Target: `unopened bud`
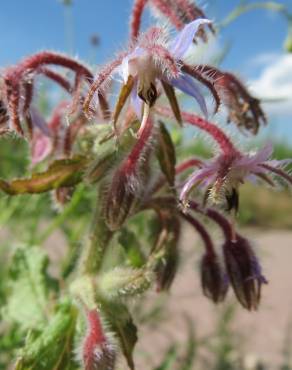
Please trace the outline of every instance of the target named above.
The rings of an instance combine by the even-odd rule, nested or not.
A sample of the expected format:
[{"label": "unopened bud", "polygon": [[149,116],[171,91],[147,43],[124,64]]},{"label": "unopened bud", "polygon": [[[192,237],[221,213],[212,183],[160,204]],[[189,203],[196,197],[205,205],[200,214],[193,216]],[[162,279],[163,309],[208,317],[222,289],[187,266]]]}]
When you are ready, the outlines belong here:
[{"label": "unopened bud", "polygon": [[148,169],[148,161],[151,150],[151,143],[153,124],[152,120],[149,117],[141,127],[139,137],[128,156],[124,160],[114,175],[105,200],[104,211],[105,220],[108,226],[112,230],[117,230],[124,222],[140,198],[146,187],[145,181],[147,178],[146,174]]},{"label": "unopened bud", "polygon": [[124,168],[119,168],[114,175],[104,203],[104,214],[107,226],[112,230],[117,230],[124,222],[136,203],[139,197],[141,187],[139,183],[139,178],[132,174],[127,174],[124,170]]},{"label": "unopened bud", "polygon": [[165,247],[167,251],[165,255],[157,266],[156,271],[157,276],[156,279],[156,290],[159,292],[164,291],[168,291],[170,288],[176,275],[177,270],[179,261],[179,255],[177,245],[176,243],[172,241]]},{"label": "unopened bud", "polygon": [[258,260],[248,240],[238,235],[235,241],[227,240],[223,246],[223,248],[226,266],[230,281],[234,290],[236,297],[243,307],[249,310],[257,310],[261,296],[261,285],[267,283],[267,281],[261,272],[261,268]]},{"label": "unopened bud", "polygon": [[215,303],[218,303],[223,301],[227,293],[229,284],[228,279],[222,268],[219,263],[217,256],[213,254],[206,253],[203,257],[201,263],[201,280],[202,288],[204,295],[210,299]]}]

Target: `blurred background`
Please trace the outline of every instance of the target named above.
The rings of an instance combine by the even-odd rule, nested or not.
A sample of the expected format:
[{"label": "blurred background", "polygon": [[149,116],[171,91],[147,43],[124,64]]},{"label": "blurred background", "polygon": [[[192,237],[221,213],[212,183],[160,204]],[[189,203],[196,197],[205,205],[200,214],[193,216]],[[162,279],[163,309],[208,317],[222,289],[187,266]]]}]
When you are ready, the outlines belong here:
[{"label": "blurred background", "polygon": [[[162,297],[159,301],[153,292],[146,298],[139,319],[148,323],[143,327],[136,355],[139,369],[199,369],[208,368],[217,370],[240,369],[292,369],[292,207],[291,192],[272,192],[267,189],[245,185],[241,194],[241,208],[239,219],[242,228],[252,236],[256,250],[262,256],[264,272],[270,283],[264,290],[261,308],[257,313],[243,312],[231,298],[221,307],[215,307],[203,297],[199,286],[197,269],[199,254],[192,254],[195,245],[200,252],[200,245],[196,235],[186,227],[181,245],[183,252],[181,268],[169,297]],[[257,138],[247,138],[249,148],[261,147],[266,141],[272,141],[275,147],[275,158],[292,158],[292,52],[292,23],[278,10],[283,6],[292,15],[292,1],[269,1],[205,0],[200,2],[208,17],[214,20],[219,32],[215,39],[210,41],[208,48],[199,44],[197,56],[199,61],[215,61],[224,69],[234,72],[243,79],[256,96],[263,99],[269,122]],[[112,58],[119,50],[127,45],[129,16],[132,4],[132,0],[25,0],[1,0],[0,27],[0,68],[16,63],[26,56],[44,49],[65,52],[86,61],[95,68]],[[51,217],[54,211],[48,210],[48,196],[23,197],[10,200],[0,194],[0,232],[2,255],[9,249],[9,241],[16,240],[15,233],[23,239],[33,240],[40,226],[43,231],[39,240],[45,243],[52,263],[57,265],[63,252],[58,246],[65,242],[62,235],[55,230],[60,226],[74,244],[88,221],[85,215],[79,230],[73,232],[65,221],[67,217],[79,217],[86,209],[91,196],[83,194],[83,204],[78,203],[82,188],[75,198],[75,202],[64,216],[60,215],[52,223],[40,225],[38,219],[41,213]],[[15,140],[8,142],[0,138],[0,175],[6,178],[24,174],[27,166],[25,144]],[[192,144],[194,133],[190,133],[188,152],[208,156],[211,149],[200,139]],[[39,99],[41,105],[43,97],[50,95],[53,100],[56,93],[43,81],[40,86]],[[152,18],[149,13],[144,20],[145,28]],[[9,339],[6,343],[0,342],[0,350],[9,346]],[[0,276],[6,273],[3,267]],[[182,365],[178,367],[178,358]]]}]

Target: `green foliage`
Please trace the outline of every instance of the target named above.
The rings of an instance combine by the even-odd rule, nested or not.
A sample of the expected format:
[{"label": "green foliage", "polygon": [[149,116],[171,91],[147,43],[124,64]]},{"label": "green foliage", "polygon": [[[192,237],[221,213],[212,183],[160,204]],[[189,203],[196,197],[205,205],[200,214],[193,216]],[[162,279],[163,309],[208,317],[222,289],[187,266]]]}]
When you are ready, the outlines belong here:
[{"label": "green foliage", "polygon": [[14,370],[46,370],[50,369],[61,370],[73,370],[78,368],[74,360],[73,349],[75,328],[77,313],[76,309],[68,302],[62,302],[45,327],[38,336],[33,334],[27,336],[24,347],[21,351]]},{"label": "green foliage", "polygon": [[6,304],[2,310],[2,315],[7,322],[16,323],[24,331],[31,329],[45,327],[50,311],[49,307],[52,296],[57,290],[57,282],[50,277],[47,272],[48,263],[48,259],[43,250],[35,246],[22,246],[16,250],[11,262],[10,277],[7,283],[7,287],[9,294]]}]

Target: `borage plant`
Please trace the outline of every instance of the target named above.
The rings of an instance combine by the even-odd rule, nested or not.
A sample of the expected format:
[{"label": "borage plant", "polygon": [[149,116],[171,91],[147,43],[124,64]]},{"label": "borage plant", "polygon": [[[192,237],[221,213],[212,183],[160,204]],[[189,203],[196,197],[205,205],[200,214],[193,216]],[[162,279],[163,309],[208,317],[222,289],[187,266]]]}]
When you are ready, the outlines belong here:
[{"label": "borage plant", "polygon": [[[268,145],[258,152],[243,153],[226,132],[208,118],[223,106],[227,114],[227,120],[250,133],[256,134],[266,120],[258,99],[251,96],[241,81],[232,74],[209,65],[189,64],[184,58],[199,42],[206,42],[215,29],[212,23],[199,8],[188,0],[135,0],[131,19],[130,40],[128,48],[94,74],[86,65],[65,55],[47,51],[39,53],[25,59],[17,65],[6,68],[1,75],[1,135],[16,135],[27,140],[30,149],[31,177],[12,180],[0,180],[0,189],[10,196],[54,192],[54,199],[59,205],[69,207],[80,187],[96,191],[96,204],[88,237],[84,239],[79,251],[70,260],[70,266],[57,281],[46,273],[46,258],[39,248],[26,246],[17,249],[13,258],[11,295],[5,304],[4,311],[11,327],[27,335],[16,361],[15,369],[114,369],[119,355],[123,354],[130,368],[134,369],[133,351],[137,338],[137,329],[132,318],[130,302],[154,286],[158,292],[168,291],[177,272],[182,221],[189,223],[201,237],[204,247],[201,263],[201,279],[203,294],[217,304],[224,300],[230,285],[242,307],[256,311],[260,301],[262,285],[267,283],[250,241],[236,230],[236,222],[241,184],[248,180],[264,183],[272,187],[292,184],[292,177],[284,170],[289,161],[271,160],[272,148]],[[175,145],[169,132],[168,122],[176,120],[181,131],[184,126],[191,125],[206,133],[218,147],[217,153],[209,160],[192,157],[177,162]],[[34,103],[36,84],[40,76],[46,77],[61,87],[68,95],[67,100],[60,101],[49,118],[43,116]],[[166,27],[153,26],[144,33],[140,32],[141,16],[147,5],[151,7],[177,29],[173,36]],[[199,106],[202,116],[182,110],[176,94],[178,89],[191,98],[190,107],[193,102]],[[217,253],[209,228],[218,227],[223,235],[222,256]],[[113,86],[111,82],[116,75],[122,83],[112,111],[108,97]],[[213,112],[209,112],[203,90],[208,90],[214,101]],[[22,280],[26,274],[30,276],[23,292],[14,290],[23,286]],[[32,283],[35,302],[28,296]]]}]

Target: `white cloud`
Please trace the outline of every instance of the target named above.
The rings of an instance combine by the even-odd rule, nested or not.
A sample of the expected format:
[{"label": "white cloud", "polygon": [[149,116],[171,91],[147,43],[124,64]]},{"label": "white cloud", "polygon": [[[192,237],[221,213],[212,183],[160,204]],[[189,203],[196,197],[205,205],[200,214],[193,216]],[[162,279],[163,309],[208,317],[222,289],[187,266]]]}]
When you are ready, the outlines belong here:
[{"label": "white cloud", "polygon": [[277,53],[273,52],[264,52],[266,53],[261,53],[252,58],[249,62],[250,66],[258,66],[263,67],[263,66],[268,64],[273,63],[278,60],[279,56],[281,56]]},{"label": "white cloud", "polygon": [[252,92],[261,99],[266,100],[265,107],[269,113],[283,116],[284,115],[292,114],[292,55],[290,54],[277,55],[273,54],[262,54],[255,58],[253,62],[263,66],[261,71],[259,77],[253,80],[249,84]]}]

